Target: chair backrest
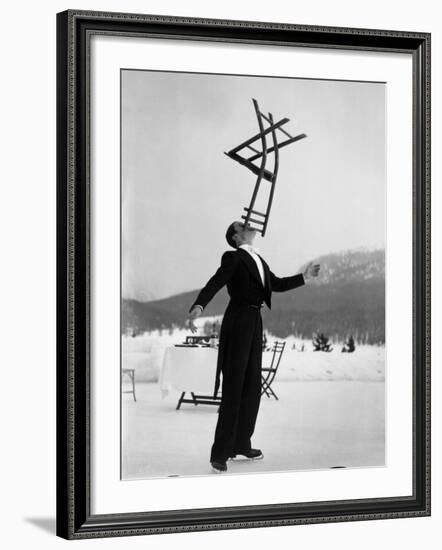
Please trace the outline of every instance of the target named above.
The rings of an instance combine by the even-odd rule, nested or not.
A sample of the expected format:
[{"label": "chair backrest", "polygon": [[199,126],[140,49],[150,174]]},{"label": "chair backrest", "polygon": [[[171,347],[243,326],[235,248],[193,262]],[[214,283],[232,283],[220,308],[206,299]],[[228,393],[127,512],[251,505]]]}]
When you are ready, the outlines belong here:
[{"label": "chair backrest", "polygon": [[275,373],[278,368],[285,348],[286,343],[285,341],[283,342],[275,341],[271,349],[272,355],[270,369],[275,371]]}]

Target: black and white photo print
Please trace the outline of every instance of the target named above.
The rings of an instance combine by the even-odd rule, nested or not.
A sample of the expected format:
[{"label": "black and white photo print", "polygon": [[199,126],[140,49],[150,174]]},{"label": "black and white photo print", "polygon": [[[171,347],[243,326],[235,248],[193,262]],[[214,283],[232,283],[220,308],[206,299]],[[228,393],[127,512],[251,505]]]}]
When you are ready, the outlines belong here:
[{"label": "black and white photo print", "polygon": [[385,83],[379,82],[341,81],[243,75],[213,74],[122,69],[121,74],[121,470],[122,480],[378,467],[385,466],[385,315],[386,161]]}]

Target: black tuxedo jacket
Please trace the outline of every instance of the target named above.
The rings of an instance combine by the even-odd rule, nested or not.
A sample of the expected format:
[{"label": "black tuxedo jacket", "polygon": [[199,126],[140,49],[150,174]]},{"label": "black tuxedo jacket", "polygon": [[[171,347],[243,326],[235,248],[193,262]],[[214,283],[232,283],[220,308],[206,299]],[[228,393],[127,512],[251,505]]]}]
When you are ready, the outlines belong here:
[{"label": "black tuxedo jacket", "polygon": [[221,288],[226,285],[231,302],[258,305],[264,301],[271,310],[271,298],[272,292],[282,292],[294,289],[306,283],[301,273],[292,276],[280,278],[273,274],[266,262],[260,257],[263,265],[265,277],[265,286],[263,287],[260,275],[255,261],[246,250],[239,248],[235,250],[225,252],[222,257],[220,266],[216,272],[209,280],[205,286],[199,293],[190,310],[197,304],[204,308]]}]

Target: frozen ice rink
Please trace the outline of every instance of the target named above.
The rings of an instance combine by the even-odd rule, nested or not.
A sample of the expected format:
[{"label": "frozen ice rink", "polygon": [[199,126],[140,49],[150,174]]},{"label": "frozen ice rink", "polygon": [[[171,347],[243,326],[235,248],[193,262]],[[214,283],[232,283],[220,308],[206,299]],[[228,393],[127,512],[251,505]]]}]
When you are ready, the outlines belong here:
[{"label": "frozen ice rink", "polygon": [[[279,397],[279,401],[263,396],[252,444],[263,451],[265,459],[257,461],[229,461],[227,475],[276,471],[383,466],[385,462],[385,387],[383,379],[363,380],[298,380],[288,377],[275,380],[273,387]],[[122,413],[122,479],[133,479],[176,476],[214,475],[208,462],[217,418],[217,406],[183,404],[180,410],[175,410],[180,393],[172,391],[163,399],[158,383],[137,382],[137,402],[128,394],[123,394]],[[333,354],[321,354],[329,357]]]}]

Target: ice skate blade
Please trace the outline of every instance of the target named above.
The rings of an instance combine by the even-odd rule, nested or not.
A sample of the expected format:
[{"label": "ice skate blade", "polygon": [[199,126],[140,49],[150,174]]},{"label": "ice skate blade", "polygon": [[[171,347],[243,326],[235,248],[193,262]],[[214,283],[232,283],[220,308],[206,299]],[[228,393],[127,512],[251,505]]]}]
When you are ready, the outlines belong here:
[{"label": "ice skate blade", "polygon": [[246,461],[252,461],[261,460],[265,457],[264,456],[262,453],[260,456],[256,457],[248,457],[244,455],[240,455],[240,454],[233,457],[230,457],[229,460],[237,462]]}]

